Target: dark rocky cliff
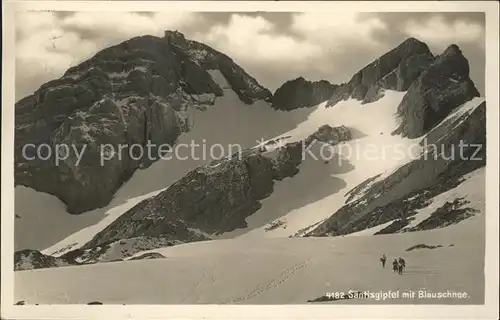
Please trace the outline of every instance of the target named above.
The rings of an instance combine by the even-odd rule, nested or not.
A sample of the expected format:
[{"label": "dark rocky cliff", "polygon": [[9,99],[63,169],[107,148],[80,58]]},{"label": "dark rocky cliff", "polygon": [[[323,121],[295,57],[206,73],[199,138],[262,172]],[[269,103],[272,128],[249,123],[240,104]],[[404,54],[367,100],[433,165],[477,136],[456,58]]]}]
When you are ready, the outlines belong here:
[{"label": "dark rocky cliff", "polygon": [[314,82],[308,81],[302,77],[285,82],[281,87],[277,89],[272,98],[272,104],[273,108],[281,110],[291,110],[304,107],[311,107],[327,100],[333,95],[337,86],[330,83],[324,80]]},{"label": "dark rocky cliff", "polygon": [[375,101],[382,97],[384,89],[403,91],[407,90],[410,85],[420,74],[424,70],[431,64],[434,58],[426,44],[414,38],[409,38],[395,48],[386,53],[363,68],[354,75],[349,82],[341,85],[337,88],[327,104],[331,107],[340,101],[351,98],[360,100],[366,103]]},{"label": "dark rocky cliff", "polygon": [[79,264],[73,260],[62,258],[53,257],[42,253],[36,250],[25,249],[27,250],[16,251],[14,255],[14,270],[17,271],[34,269],[49,268],[75,265]]},{"label": "dark rocky cliff", "polygon": [[426,69],[419,76],[410,86],[406,94],[398,108],[398,113],[401,118],[401,126],[393,133],[402,135],[409,138],[416,138],[427,132],[451,112],[451,110],[475,97],[481,96],[469,76],[469,65],[467,60],[456,45],[451,45]]},{"label": "dark rocky cliff", "polygon": [[[34,94],[19,101],[15,107],[16,128],[15,133],[15,183],[55,195],[65,203],[69,213],[80,213],[106,205],[120,186],[142,165],[143,160],[134,160],[126,151],[119,160],[117,156],[101,165],[100,161],[101,153],[107,152],[101,148],[108,144],[112,146],[137,144],[144,145],[149,141],[153,144],[174,144],[179,135],[188,129],[185,109],[200,104],[193,95],[202,94],[222,95],[223,91],[207,71],[218,70],[224,75],[230,86],[244,103],[250,104],[257,100],[270,100],[272,94],[227,56],[203,44],[187,40],[180,33],[167,31],[164,38],[149,36],[137,37],[103,50],[90,59],[70,69],[60,78],[44,84]],[[55,163],[53,154],[60,143],[70,147],[68,158],[60,163]],[[77,166],[75,150],[80,152],[85,148],[81,162]],[[49,148],[42,148],[40,154],[36,154],[36,148],[45,143]],[[48,149],[52,151],[52,159],[40,160],[50,155]],[[58,151],[67,154],[67,150]]]}]

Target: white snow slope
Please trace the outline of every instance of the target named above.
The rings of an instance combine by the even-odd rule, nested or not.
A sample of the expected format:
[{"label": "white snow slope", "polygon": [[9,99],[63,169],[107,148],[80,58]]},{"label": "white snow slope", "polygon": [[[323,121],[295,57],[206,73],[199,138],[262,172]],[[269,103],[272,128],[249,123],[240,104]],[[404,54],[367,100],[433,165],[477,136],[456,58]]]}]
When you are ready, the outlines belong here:
[{"label": "white snow slope", "polygon": [[[263,237],[278,237],[303,234],[330,216],[347,202],[346,193],[367,179],[380,175],[365,186],[365,191],[377,181],[384,179],[403,165],[416,158],[424,151],[420,145],[425,136],[415,139],[405,139],[398,135],[391,135],[398,124],[395,114],[398,105],[404,95],[403,92],[386,91],[384,98],[376,102],[364,105],[355,100],[343,101],[328,109],[322,104],[302,123],[294,130],[283,135],[292,137],[283,140],[288,142],[305,138],[324,123],[334,126],[345,125],[354,132],[354,140],[343,143],[334,148],[334,157],[325,149],[324,154],[327,159],[333,159],[327,163],[321,159],[321,143],[317,144],[311,150],[313,155],[308,154],[299,168],[299,174],[276,184],[272,195],[262,201],[263,206],[258,212],[247,218],[248,228],[226,233],[225,237],[237,235]],[[483,102],[485,98],[475,98],[459,107],[441,122],[457,119],[465,113],[471,113]],[[484,194],[484,175],[473,182],[472,187],[479,185],[480,195]],[[265,230],[276,221],[280,221],[280,226],[271,230]],[[362,189],[351,201],[364,194]],[[265,224],[271,218],[277,218],[273,222]]]},{"label": "white snow slope", "polygon": [[[346,300],[326,303],[447,304],[482,304],[484,299],[484,215],[480,214],[461,223],[441,229],[392,235],[322,238],[243,238],[192,243],[154,250],[164,255],[165,259],[113,262],[90,265],[21,271],[15,272],[15,301],[25,300],[27,304],[84,304],[93,301],[109,304],[301,304],[332,292],[364,291],[368,290],[374,293],[391,290],[400,292],[399,298],[384,300],[369,299],[361,300]],[[424,299],[410,299],[402,297],[402,293],[409,290],[426,290],[430,292],[465,292],[468,298]],[[395,274],[388,265],[383,269],[378,259],[385,253],[389,263],[396,257],[404,257],[407,262],[407,269],[403,275]],[[417,244],[442,245],[442,248],[404,251]]]},{"label": "white snow slope", "polygon": [[[333,153],[325,144],[317,143],[306,152],[298,174],[275,184],[274,192],[270,196],[262,201],[262,209],[247,218],[248,227],[224,234],[223,237],[232,237],[238,235],[254,237],[287,237],[295,234],[300,230],[326,219],[346,202],[345,194],[350,190],[368,178],[392,169],[408,161],[421,152],[418,139],[406,139],[390,133],[397,127],[396,110],[405,92],[387,91],[384,97],[377,102],[365,104],[353,99],[342,101],[332,107],[326,108],[323,102],[305,121],[292,130],[281,135],[289,138],[283,139],[283,143],[305,139],[321,126],[327,124],[333,127],[344,125],[353,131],[353,140],[340,144],[333,148]],[[278,219],[284,222],[280,227],[266,232],[270,220]],[[325,163],[325,159],[330,161]]]}]

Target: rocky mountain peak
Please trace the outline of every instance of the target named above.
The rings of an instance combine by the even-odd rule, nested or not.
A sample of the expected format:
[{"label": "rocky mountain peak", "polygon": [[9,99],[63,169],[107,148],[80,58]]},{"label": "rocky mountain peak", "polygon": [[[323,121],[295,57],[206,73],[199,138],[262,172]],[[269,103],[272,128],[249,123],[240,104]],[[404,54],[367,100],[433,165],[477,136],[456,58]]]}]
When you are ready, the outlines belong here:
[{"label": "rocky mountain peak", "polygon": [[340,101],[352,98],[363,101],[363,103],[373,102],[381,98],[385,89],[400,91],[405,91],[420,74],[425,69],[434,61],[434,57],[425,43],[415,38],[410,37],[391,50],[361,69],[346,83],[339,85],[335,85],[323,80],[315,82],[306,81],[302,76],[286,82],[276,90],[272,100],[274,109],[291,110],[297,108],[314,106],[324,101],[328,100],[327,106],[332,106]]},{"label": "rocky mountain peak", "polygon": [[443,53],[443,56],[452,55],[462,55],[462,51],[460,50],[459,46],[455,44],[452,44],[448,46]]},{"label": "rocky mountain peak", "polygon": [[432,63],[434,57],[425,43],[413,38],[408,38],[395,48],[389,51],[360,70],[353,76],[349,82],[340,86],[335,92],[329,101],[328,106],[332,106],[342,100],[352,98],[363,101],[365,103],[376,101],[382,97],[385,89],[400,91],[405,91],[413,81],[417,78],[420,73]]},{"label": "rocky mountain peak", "polygon": [[396,46],[396,50],[407,50],[408,53],[431,53],[427,44],[413,37],[410,37],[406,39],[397,47]]},{"label": "rocky mountain peak", "polygon": [[360,100],[364,103],[373,102],[383,97],[385,90],[408,91],[398,109],[398,113],[401,119],[401,124],[394,134],[401,134],[405,136],[415,138],[425,133],[434,125],[441,120],[454,108],[475,97],[480,95],[469,76],[469,64],[459,47],[455,43],[448,46],[441,55],[435,57],[425,43],[415,38],[410,37],[360,70],[346,83],[339,85],[333,85],[325,81],[311,82],[301,77],[286,82],[276,90],[272,100],[274,109],[291,110],[296,108],[313,106],[327,100],[327,106],[332,106],[342,100],[353,99]]},{"label": "rocky mountain peak", "polygon": [[[68,205],[68,212],[80,213],[107,205],[115,192],[139,167],[147,164],[128,158],[118,161],[110,161],[104,166],[100,165],[98,147],[106,144],[119,145],[146,144],[148,140],[157,145],[172,144],[186,129],[187,117],[186,109],[199,103],[198,95],[210,95],[212,103],[216,96],[222,96],[225,89],[234,91],[243,103],[250,104],[258,100],[271,100],[271,93],[226,55],[204,44],[186,39],[182,33],[175,31],[166,31],[163,38],[148,35],[136,37],[102,50],[89,59],[67,70],[62,77],[45,83],[31,96],[21,100],[16,105],[16,178],[16,185],[22,185],[54,195]],[[27,155],[23,155],[23,146],[28,144],[53,146],[57,144],[84,145],[89,146],[81,160],[84,167],[69,161],[59,164],[49,161],[26,159],[32,157],[36,149],[30,149]],[[228,83],[222,88],[211,75],[216,69]]]}]

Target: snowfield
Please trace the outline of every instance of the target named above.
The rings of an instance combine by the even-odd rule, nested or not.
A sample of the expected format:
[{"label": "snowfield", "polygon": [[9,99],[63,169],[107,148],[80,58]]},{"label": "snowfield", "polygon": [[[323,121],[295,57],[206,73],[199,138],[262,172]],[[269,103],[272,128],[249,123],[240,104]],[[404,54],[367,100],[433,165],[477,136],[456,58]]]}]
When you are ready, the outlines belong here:
[{"label": "snowfield", "polygon": [[[325,103],[318,105],[308,118],[293,130],[284,133],[279,137],[289,137],[281,141],[285,143],[305,139],[323,125],[327,124],[333,127],[344,125],[351,130],[354,139],[337,145],[332,151],[323,144],[318,142],[305,152],[298,174],[275,184],[274,192],[267,198],[261,201],[263,207],[247,219],[248,227],[225,233],[224,238],[237,236],[254,237],[287,237],[295,234],[304,228],[323,221],[345,204],[347,192],[369,178],[387,172],[391,172],[399,166],[411,160],[422,151],[418,143],[421,139],[407,139],[397,135],[391,135],[398,125],[396,110],[406,92],[386,91],[384,98],[369,104],[362,104],[359,100],[349,99],[327,108]],[[277,218],[285,222],[280,227],[267,231],[268,223]]]},{"label": "snowfield", "polygon": [[[399,298],[383,300],[370,299],[323,302],[338,304],[350,303],[421,304],[483,304],[484,297],[484,215],[480,214],[461,223],[441,229],[392,235],[322,238],[243,238],[192,243],[154,250],[164,255],[165,259],[114,262],[91,265],[32,270],[15,272],[15,301],[25,300],[27,304],[86,304],[92,301],[98,301],[104,304],[302,304],[329,293],[344,292],[351,290],[376,292],[392,290],[401,292]],[[418,299],[418,289],[432,292],[466,292],[468,299]],[[389,266],[393,258],[403,256],[407,262],[407,269],[402,276],[393,272]],[[417,244],[438,245],[444,246],[436,249],[405,250]],[[382,268],[378,258],[385,253],[389,259],[386,268]],[[402,293],[411,290],[417,292],[416,299],[403,298]]]}]

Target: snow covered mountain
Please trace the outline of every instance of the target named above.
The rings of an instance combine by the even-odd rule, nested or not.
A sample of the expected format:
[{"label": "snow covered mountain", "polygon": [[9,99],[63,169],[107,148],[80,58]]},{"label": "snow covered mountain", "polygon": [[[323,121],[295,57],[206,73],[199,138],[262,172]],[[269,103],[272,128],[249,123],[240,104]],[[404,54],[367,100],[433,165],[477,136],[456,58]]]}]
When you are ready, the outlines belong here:
[{"label": "snow covered mountain", "polygon": [[[256,100],[269,100],[272,94],[262,87],[228,57],[202,44],[186,40],[180,33],[166,32],[163,39],[148,36],[135,38],[100,52],[90,59],[68,70],[63,77],[45,84],[33,95],[21,100],[16,106],[16,185],[22,185],[57,196],[67,205],[68,212],[77,214],[107,205],[118,188],[143,164],[128,153],[124,153],[123,159],[116,158],[100,166],[100,145],[137,144],[145,145],[149,140],[153,144],[173,144],[181,133],[190,129],[185,114],[186,104],[213,103],[214,97],[223,95],[223,90],[212,78],[206,70],[217,69],[228,80],[228,84],[243,103],[251,103]],[[63,144],[73,147],[68,150],[58,152],[69,153],[69,157],[60,163],[52,161],[28,161],[35,155],[38,160],[46,155],[38,156],[33,148],[22,148],[29,143],[54,145]],[[89,146],[79,164],[72,151],[84,145]]]},{"label": "snow covered mountain", "polygon": [[[450,45],[440,56],[433,56],[426,44],[412,37],[359,70],[347,83],[310,82],[301,77],[285,83],[273,95],[227,56],[203,44],[185,39],[181,33],[167,31],[164,38],[137,37],[99,52],[94,57],[68,70],[63,77],[45,84],[32,95],[16,103],[16,216],[15,245],[20,258],[15,270],[71,265],[77,266],[40,271],[36,275],[25,271],[16,273],[23,288],[18,299],[36,300],[28,286],[37,277],[42,288],[58,271],[76,279],[70,290],[87,298],[79,281],[95,271],[97,278],[113,272],[127,274],[139,267],[151,269],[153,274],[171,261],[175,270],[201,258],[205,249],[222,259],[225,254],[252,247],[242,259],[269,259],[266,253],[289,250],[287,246],[301,247],[294,259],[283,258],[283,268],[293,274],[319,257],[305,249],[309,245],[318,246],[318,256],[329,250],[329,243],[315,237],[390,235],[404,244],[392,248],[386,240],[375,240],[397,252],[426,239],[448,239],[454,246],[435,249],[453,256],[474,250],[458,241],[461,230],[476,230],[480,236],[484,210],[484,167],[486,163],[486,103],[470,80],[468,61],[456,45]],[[124,153],[122,158],[102,150],[103,144],[116,151],[121,144],[146,146],[148,142],[170,146],[167,160]],[[196,298],[188,293],[181,302],[262,302],[255,293],[239,299],[235,291],[231,297],[211,296],[208,288]],[[36,159],[35,148],[23,155],[23,145],[46,145],[59,152],[60,161]],[[107,291],[94,294],[107,302],[154,303],[154,297],[120,298]],[[346,240],[348,248],[371,248],[373,256],[379,254],[371,240]],[[314,296],[286,297],[286,303],[303,303]],[[269,288],[255,291],[260,294],[280,285],[289,276],[271,281]],[[179,303],[178,297],[172,297],[161,303]],[[138,292],[131,283],[123,292]],[[56,149],[62,144],[76,147],[68,150]],[[177,148],[198,143],[198,149]],[[41,294],[42,303],[55,300]],[[160,257],[155,261],[130,261]],[[114,262],[93,267],[87,264]],[[189,259],[172,259],[178,254]],[[178,281],[190,282],[187,276]]]}]

